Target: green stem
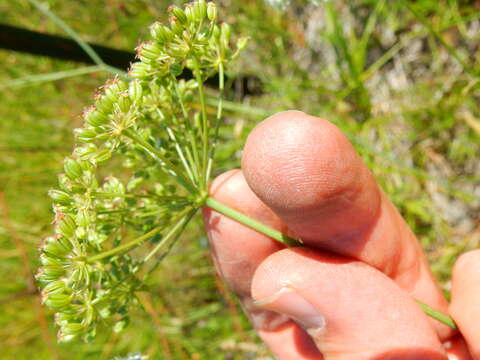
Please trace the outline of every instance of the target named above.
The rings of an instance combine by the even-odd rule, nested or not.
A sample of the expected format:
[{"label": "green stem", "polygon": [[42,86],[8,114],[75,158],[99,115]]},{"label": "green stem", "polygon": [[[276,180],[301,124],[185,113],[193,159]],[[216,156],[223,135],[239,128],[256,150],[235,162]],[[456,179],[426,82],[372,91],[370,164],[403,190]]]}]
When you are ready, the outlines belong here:
[{"label": "green stem", "polygon": [[190,142],[192,157],[191,155],[192,161],[191,160],[193,170],[198,182],[198,169],[200,169],[200,162],[198,156],[196,137],[194,129],[191,125],[191,121],[189,121],[188,112],[185,105],[182,97],[179,90],[178,83],[177,79],[172,75],[172,82],[174,90],[181,108],[185,124]]},{"label": "green stem", "polygon": [[[165,229],[165,225],[161,225],[154,228],[148,232],[137,238],[129,242],[119,246],[86,259],[86,262],[91,263],[125,252],[139,245],[149,238],[153,237],[155,235]],[[187,207],[176,216],[171,222],[175,222],[185,216],[185,214],[192,210],[192,207]]]},{"label": "green stem", "polygon": [[184,186],[189,192],[193,194],[197,194],[198,192],[195,187],[195,185],[191,183],[189,179],[184,176],[183,175],[181,170],[167,159],[161,152],[146,141],[137,135],[129,129],[125,129],[122,134],[124,135],[137,143],[146,149],[150,153],[152,154],[165,164],[166,167],[170,170],[170,174],[176,178],[178,182]]},{"label": "green stem", "polygon": [[60,80],[73,77],[80,76],[106,70],[101,66],[95,65],[91,66],[84,67],[63,71],[44,74],[29,75],[24,77],[14,79],[10,81],[3,82],[0,86],[0,89],[16,87],[30,86],[29,85]]},{"label": "green stem", "polygon": [[165,128],[170,138],[175,145],[175,148],[179,157],[188,176],[192,183],[195,183],[195,179],[193,175],[192,171],[186,159],[181,147],[172,130],[167,126]]},{"label": "green stem", "polygon": [[193,216],[197,209],[192,209],[188,215],[184,215],[170,230],[163,238],[160,243],[156,245],[154,249],[145,257],[144,262],[148,261],[162,248],[168,243],[170,239],[174,238],[175,239],[179,237],[174,236],[181,231],[186,225]]},{"label": "green stem", "polygon": [[201,108],[202,126],[202,162],[202,190],[207,191],[208,178],[206,178],[207,172],[208,144],[208,128],[206,110],[205,92],[204,91],[203,82],[201,78],[201,74],[200,65],[198,59],[194,56],[194,75],[197,82]]},{"label": "green stem", "polygon": [[72,38],[92,60],[95,64],[101,67],[105,70],[113,74],[118,75],[125,77],[126,73],[120,69],[111,66],[105,63],[92,47],[86,42],[68,25],[54,13],[50,10],[48,4],[35,0],[29,0],[29,2],[46,16]]},{"label": "green stem", "polygon": [[139,237],[127,243],[114,248],[91,257],[86,260],[89,264],[103,259],[109,257],[120,254],[121,253],[130,250],[130,249],[139,245],[147,239],[155,235],[164,229],[166,227],[163,225],[156,227],[150,231]]},{"label": "green stem", "polygon": [[458,328],[454,320],[449,316],[439,311],[420,301],[416,300],[417,303],[427,315],[448,326],[454,329]]},{"label": "green stem", "polygon": [[220,61],[219,68],[219,94],[218,98],[217,111],[215,123],[215,130],[211,148],[210,149],[206,174],[206,180],[210,179],[212,168],[213,161],[218,140],[220,124],[221,122],[223,106],[224,88],[224,68],[223,63],[224,62]]},{"label": "green stem", "polygon": [[251,218],[244,214],[218,201],[211,197],[208,197],[205,202],[205,205],[242,224],[246,226],[272,238],[290,247],[302,245],[301,241],[292,238],[284,234],[279,231],[275,230],[264,224]]},{"label": "green stem", "polygon": [[[290,247],[298,246],[302,246],[302,242],[292,238],[259,222],[236,210],[235,210],[211,197],[208,197],[205,202],[206,206],[246,226],[272,238]],[[453,319],[447,315],[441,312],[436,310],[420,301],[416,300],[416,301],[427,315],[456,330],[457,327]]]}]

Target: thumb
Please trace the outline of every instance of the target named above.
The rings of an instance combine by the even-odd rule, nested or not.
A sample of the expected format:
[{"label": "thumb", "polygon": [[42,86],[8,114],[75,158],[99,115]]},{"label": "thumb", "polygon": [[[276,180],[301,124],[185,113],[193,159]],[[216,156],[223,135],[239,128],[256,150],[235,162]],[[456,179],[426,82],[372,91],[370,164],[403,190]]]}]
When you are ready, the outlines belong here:
[{"label": "thumb", "polygon": [[[254,276],[252,286],[252,294],[257,306],[286,315],[299,324],[312,338],[325,359],[370,359],[375,360],[398,359],[416,359],[435,360],[446,359],[445,353],[432,326],[416,303],[389,278],[379,271],[363,263],[306,249],[284,249],[271,255],[259,266]],[[279,353],[278,349],[272,349],[275,353]]]},{"label": "thumb", "polygon": [[466,253],[459,257],[455,264],[452,274],[452,297],[450,307],[450,313],[456,322],[463,336],[474,359],[480,359],[480,309],[479,305],[480,299],[480,250],[475,250]]}]

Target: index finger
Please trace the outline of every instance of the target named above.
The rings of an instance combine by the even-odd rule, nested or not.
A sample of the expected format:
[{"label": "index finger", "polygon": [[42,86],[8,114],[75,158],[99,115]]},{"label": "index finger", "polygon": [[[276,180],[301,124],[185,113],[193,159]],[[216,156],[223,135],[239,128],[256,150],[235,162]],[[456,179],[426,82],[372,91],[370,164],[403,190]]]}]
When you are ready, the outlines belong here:
[{"label": "index finger", "polygon": [[[325,120],[296,111],[287,111],[275,115],[265,120],[252,131],[245,146],[242,167],[246,181],[255,194],[278,215],[284,224],[308,246],[325,250],[360,260],[382,271],[415,298],[443,312],[447,312],[447,303],[436,285],[423,252],[416,238],[395,207],[380,189],[368,168],[348,140],[337,127]],[[442,341],[452,335],[452,330],[433,320]]]}]

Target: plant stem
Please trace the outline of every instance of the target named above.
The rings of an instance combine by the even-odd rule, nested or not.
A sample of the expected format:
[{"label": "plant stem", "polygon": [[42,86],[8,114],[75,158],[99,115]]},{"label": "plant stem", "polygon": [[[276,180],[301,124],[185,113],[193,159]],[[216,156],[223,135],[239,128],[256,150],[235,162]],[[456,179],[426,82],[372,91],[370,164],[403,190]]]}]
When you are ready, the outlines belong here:
[{"label": "plant stem", "polygon": [[14,79],[10,81],[3,82],[0,86],[0,89],[29,86],[29,85],[60,80],[73,77],[80,76],[97,72],[100,72],[105,70],[102,66],[94,65],[95,66],[90,66],[57,72],[42,74],[29,75],[24,77]]},{"label": "plant stem", "polygon": [[[154,228],[148,232],[133,240],[129,242],[119,246],[86,259],[86,262],[90,263],[104,259],[112,256],[117,255],[141,244],[141,243],[165,229],[165,225],[161,225]],[[185,216],[185,214],[192,210],[192,207],[187,207],[176,216],[171,222],[175,222]]]},{"label": "plant stem", "polygon": [[[195,133],[194,129],[189,118],[187,110],[182,97],[179,90],[177,79],[172,75],[172,81],[173,87],[182,111],[185,126],[187,130],[188,136],[190,141],[191,151],[191,156],[188,157],[192,159],[191,160],[192,168],[195,168],[193,172],[196,177],[198,182],[198,170],[201,166],[198,156],[197,145]],[[190,154],[189,150],[186,154]]]},{"label": "plant stem", "polygon": [[161,152],[139,136],[129,129],[125,129],[122,133],[127,137],[134,141],[146,149],[150,153],[152,154],[165,164],[166,167],[170,170],[170,174],[176,178],[178,182],[184,186],[190,193],[195,194],[198,192],[195,188],[195,185],[191,183],[189,179],[183,176],[182,171],[167,159]]},{"label": "plant stem", "polygon": [[[205,205],[218,212],[246,226],[272,238],[290,247],[302,246],[303,245],[301,241],[292,238],[278,231],[273,229],[268,226],[253,219],[242,213],[235,210],[209,196],[205,201]],[[425,303],[415,300],[427,315],[448,326],[456,330],[457,327],[453,319],[447,315],[434,309]]]},{"label": "plant stem", "polygon": [[449,316],[439,311],[420,301],[416,300],[417,303],[427,315],[448,326],[454,329],[458,328],[454,320]]},{"label": "plant stem", "polygon": [[163,225],[156,227],[148,232],[137,238],[125,244],[119,246],[107,251],[101,253],[89,258],[86,260],[88,263],[92,263],[114,255],[116,255],[128,250],[140,244],[147,239],[155,235],[164,229],[166,227]]},{"label": "plant stem", "polygon": [[242,224],[248,227],[272,238],[290,247],[298,246],[302,245],[301,241],[292,238],[284,234],[279,231],[275,230],[264,224],[251,218],[244,214],[218,201],[211,197],[208,197],[205,202],[205,205]]},{"label": "plant stem", "polygon": [[213,161],[217,144],[219,134],[219,130],[222,116],[223,105],[224,89],[224,68],[223,63],[224,62],[220,61],[219,68],[219,94],[218,98],[217,111],[215,123],[215,130],[211,148],[210,147],[210,152],[208,160],[206,175],[206,180],[210,179],[212,168]]},{"label": "plant stem", "polygon": [[200,65],[198,59],[194,56],[194,75],[198,85],[198,90],[200,101],[201,107],[202,127],[201,125],[202,131],[202,176],[201,189],[205,191],[207,190],[208,181],[207,174],[207,168],[208,146],[208,128],[206,111],[206,107],[205,94],[203,86],[203,82],[201,78],[201,74]]},{"label": "plant stem", "polygon": [[126,73],[120,69],[111,66],[105,63],[92,47],[86,42],[68,25],[54,13],[50,10],[48,4],[35,0],[29,0],[29,2],[46,16],[72,38],[92,60],[95,64],[101,67],[105,70],[115,75],[119,75],[126,78]]},{"label": "plant stem", "polygon": [[144,262],[146,262],[152,258],[158,251],[168,243],[170,239],[174,238],[175,240],[179,236],[175,237],[176,233],[180,234],[182,230],[193,216],[197,209],[192,209],[188,215],[184,215],[170,230],[164,237],[159,244],[157,244],[153,250],[145,257]]}]

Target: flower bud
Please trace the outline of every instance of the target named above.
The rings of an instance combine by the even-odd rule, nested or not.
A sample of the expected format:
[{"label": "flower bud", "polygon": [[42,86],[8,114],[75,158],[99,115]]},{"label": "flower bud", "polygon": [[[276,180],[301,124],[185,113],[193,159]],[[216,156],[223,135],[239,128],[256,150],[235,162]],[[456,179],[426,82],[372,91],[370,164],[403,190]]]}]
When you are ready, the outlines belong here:
[{"label": "flower bud", "polygon": [[45,244],[43,245],[42,252],[49,256],[53,256],[59,258],[63,258],[72,250],[72,246],[68,240],[64,238],[53,237],[49,237],[45,240]]},{"label": "flower bud", "polygon": [[64,282],[59,280],[55,281],[53,281],[46,285],[42,291],[43,296],[47,296],[53,294],[59,293],[63,293],[65,291],[66,287]]},{"label": "flower bud", "polygon": [[195,16],[194,12],[193,5],[189,3],[188,2],[185,6],[185,10],[184,10],[187,17],[187,21],[190,23],[196,22],[195,21]]},{"label": "flower bud", "polygon": [[71,215],[64,215],[62,219],[58,222],[57,227],[57,231],[61,234],[65,236],[66,238],[70,238],[73,237],[76,228],[76,224],[75,221]]},{"label": "flower bud", "polygon": [[56,202],[63,205],[69,205],[72,201],[72,199],[70,195],[65,192],[58,190],[50,190],[48,193],[51,198]]},{"label": "flower bud", "polygon": [[207,7],[207,16],[210,21],[215,21],[217,17],[217,8],[214,2],[208,2]]},{"label": "flower bud", "polygon": [[219,39],[221,35],[221,31],[218,25],[215,25],[213,29],[213,37],[218,40]]},{"label": "flower bud", "polygon": [[108,116],[103,113],[103,112],[96,110],[97,109],[93,106],[89,108],[84,112],[83,116],[87,124],[92,125],[90,126],[96,127],[104,125],[109,122]]},{"label": "flower bud", "polygon": [[43,267],[44,266],[56,266],[60,267],[63,266],[63,263],[57,258],[52,257],[47,255],[43,253],[40,256],[40,261]]},{"label": "flower bud", "polygon": [[236,45],[237,51],[241,51],[242,50],[247,46],[249,39],[248,37],[242,37],[238,39]]},{"label": "flower bud", "polygon": [[154,61],[159,58],[162,54],[162,49],[157,43],[151,42],[145,42],[141,44],[141,45],[137,47],[137,51],[138,57],[139,58],[144,62],[150,62]]},{"label": "flower bud", "polygon": [[131,82],[129,87],[128,92],[129,95],[131,100],[136,103],[141,103],[143,90],[142,86],[139,80],[135,80]]},{"label": "flower bud", "polygon": [[93,129],[89,128],[78,128],[74,130],[75,135],[78,140],[82,142],[89,142],[93,140],[97,135],[95,131]]},{"label": "flower bud", "polygon": [[105,96],[114,96],[119,93],[125,91],[128,87],[128,83],[118,78],[115,78],[107,82],[107,86],[105,88]]},{"label": "flower bud", "polygon": [[148,77],[151,70],[150,66],[147,64],[140,62],[136,62],[131,65],[129,72],[129,76],[133,78],[140,79]]},{"label": "flower bud", "polygon": [[207,13],[207,6],[205,2],[205,0],[199,0],[194,3],[194,13],[197,20],[200,21],[204,19],[206,17]]},{"label": "flower bud", "polygon": [[161,44],[170,42],[173,39],[174,35],[172,31],[167,27],[157,22],[151,30],[153,38]]},{"label": "flower bud", "polygon": [[87,227],[90,223],[90,218],[88,210],[84,209],[81,209],[77,212],[76,217],[76,224],[81,227]]},{"label": "flower bud", "polygon": [[92,157],[92,161],[99,163],[106,161],[111,158],[112,153],[111,152],[110,150],[106,149],[98,152]]},{"label": "flower bud", "polygon": [[112,95],[108,97],[105,96],[101,96],[96,99],[95,105],[97,109],[105,114],[107,114],[111,113],[113,106],[113,104],[117,101],[118,93],[115,93],[115,95],[112,94]]},{"label": "flower bud", "polygon": [[69,280],[68,278],[68,283],[70,287],[76,290],[78,290],[84,287],[88,282],[89,278],[88,273],[84,267],[79,267],[74,270],[70,275]]},{"label": "flower bud", "polygon": [[69,324],[65,324],[62,328],[62,333],[67,336],[72,335],[76,336],[82,334],[82,333],[84,330],[84,326],[80,323],[67,323]]},{"label": "flower bud", "polygon": [[119,96],[117,104],[121,112],[126,113],[129,111],[132,104],[132,102],[127,93],[123,93]]},{"label": "flower bud", "polygon": [[57,280],[65,274],[65,271],[63,267],[54,265],[50,265],[46,266],[43,266],[40,271],[38,275],[38,280],[43,281],[52,281]]},{"label": "flower bud", "polygon": [[181,35],[183,31],[184,28],[183,27],[179,20],[175,17],[171,17],[170,20],[170,24],[171,30],[174,34],[179,35]]},{"label": "flower bud", "polygon": [[159,40],[159,32],[162,26],[162,24],[158,21],[154,23],[149,27],[151,37],[156,40]]},{"label": "flower bud", "polygon": [[221,26],[221,33],[220,40],[222,45],[226,50],[229,46],[229,43],[231,35],[231,29],[230,25],[226,23],[222,23]]},{"label": "flower bud", "polygon": [[54,294],[49,294],[44,301],[45,305],[53,309],[63,309],[69,306],[71,301],[71,297],[68,295],[64,293],[52,293]]},{"label": "flower bud", "polygon": [[67,158],[64,162],[64,169],[65,173],[71,180],[75,180],[79,179],[82,175],[83,171],[81,166],[77,160],[71,158]]},{"label": "flower bud", "polygon": [[55,315],[55,322],[59,325],[63,326],[67,324],[68,323],[72,322],[75,317],[75,314],[63,312],[57,312]]},{"label": "flower bud", "polygon": [[178,21],[182,24],[186,24],[187,22],[187,17],[184,11],[180,8],[176,6],[172,6],[168,9],[172,15],[175,16]]},{"label": "flower bud", "polygon": [[97,151],[97,147],[93,144],[87,144],[82,146],[76,147],[74,151],[73,150],[73,155],[78,157],[78,158],[82,160],[86,160],[90,158],[90,156],[96,152]]}]

